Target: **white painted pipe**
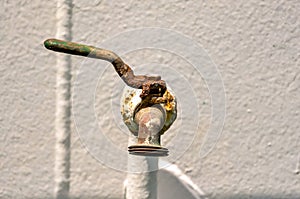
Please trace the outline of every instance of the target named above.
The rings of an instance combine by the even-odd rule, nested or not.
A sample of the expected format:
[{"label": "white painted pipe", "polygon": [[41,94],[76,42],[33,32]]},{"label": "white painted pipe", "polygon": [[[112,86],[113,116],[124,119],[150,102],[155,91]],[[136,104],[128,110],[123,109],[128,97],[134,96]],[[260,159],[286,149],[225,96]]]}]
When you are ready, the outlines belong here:
[{"label": "white painted pipe", "polygon": [[[127,180],[126,199],[157,199],[157,179],[158,161],[158,157],[151,157],[137,156],[129,155],[128,160],[128,168],[129,172],[127,176]],[[139,126],[138,138],[138,142],[152,144],[158,144],[159,135],[158,134],[164,125],[165,117],[165,112],[161,109],[155,106],[142,109],[136,113],[135,119]],[[130,136],[129,145],[136,144],[136,138]]]},{"label": "white painted pipe", "polygon": [[[126,180],[125,197],[127,199],[157,199],[157,179],[158,161],[158,157],[149,157],[129,155],[128,158],[128,172]],[[129,145],[136,143],[136,137],[129,137]]]},{"label": "white painted pipe", "polygon": [[[71,59],[69,55],[57,54],[57,62],[56,97],[56,114],[55,127],[56,131],[55,154],[55,187],[54,194],[56,199],[64,198],[68,198],[69,193],[70,181],[70,137],[71,123],[70,119],[71,113]],[[56,14],[57,22],[57,30],[56,37],[62,39],[67,40],[71,40],[71,30],[72,0],[57,0],[57,10]]]}]

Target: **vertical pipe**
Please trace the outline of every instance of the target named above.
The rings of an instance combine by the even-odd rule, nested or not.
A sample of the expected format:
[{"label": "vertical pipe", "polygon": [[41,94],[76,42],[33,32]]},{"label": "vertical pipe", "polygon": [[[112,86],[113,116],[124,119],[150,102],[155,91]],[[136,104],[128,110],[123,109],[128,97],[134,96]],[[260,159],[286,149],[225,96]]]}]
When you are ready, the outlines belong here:
[{"label": "vertical pipe", "polygon": [[[129,172],[127,178],[126,199],[157,199],[157,179],[158,161],[158,157],[153,157],[135,156],[129,155],[128,160],[128,168]],[[165,112],[155,106],[142,109],[136,113],[135,120],[139,123],[138,142],[145,144],[159,144],[159,139],[158,141],[159,136],[158,134],[164,125],[165,117]],[[129,144],[130,145],[136,142],[134,138],[130,137]]]},{"label": "vertical pipe", "polygon": [[[157,178],[158,162],[158,158],[156,157],[149,157],[137,156],[129,155],[128,160],[128,164],[129,172],[127,175],[127,180],[125,196],[126,199],[157,199]],[[129,142],[133,143],[133,138],[130,138]],[[139,173],[136,172],[139,171]]]},{"label": "vertical pipe", "polygon": [[[70,128],[71,123],[70,119],[71,113],[71,100],[70,102],[71,94],[71,59],[69,55],[58,54],[56,63],[57,67],[56,92],[56,119],[55,124],[56,132],[55,155],[55,188],[54,193],[56,199],[64,198],[68,198],[69,193],[70,173]],[[62,39],[67,40],[71,40],[71,30],[72,0],[57,0],[57,10],[56,14],[57,22],[57,30],[56,37]]]}]

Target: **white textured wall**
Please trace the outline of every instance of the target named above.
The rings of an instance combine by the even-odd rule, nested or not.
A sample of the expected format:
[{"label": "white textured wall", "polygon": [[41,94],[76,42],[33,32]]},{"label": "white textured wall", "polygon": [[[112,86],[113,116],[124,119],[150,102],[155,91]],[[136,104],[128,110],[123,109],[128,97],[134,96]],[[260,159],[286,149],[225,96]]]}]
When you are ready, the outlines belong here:
[{"label": "white textured wall", "polygon": [[[157,27],[168,28],[181,32],[203,46],[218,67],[223,79],[226,92],[227,115],[223,133],[215,149],[209,155],[202,159],[198,156],[199,147],[203,140],[203,134],[209,123],[209,102],[200,107],[203,113],[201,124],[197,137],[187,153],[175,163],[190,176],[194,182],[212,198],[300,198],[300,175],[295,172],[299,163],[300,147],[299,121],[300,103],[299,47],[300,39],[300,1],[205,1],[152,1],[86,1],[74,0],[73,17],[73,41],[96,45],[122,31],[144,27]],[[15,0],[17,1],[1,1],[0,80],[1,105],[0,114],[0,196],[14,198],[19,194],[27,198],[45,198],[53,196],[54,182],[53,166],[54,157],[55,71],[55,54],[43,48],[42,43],[44,39],[55,36],[56,28],[56,2]],[[86,197],[121,198],[123,182],[127,174],[106,167],[98,162],[83,148],[74,127],[72,134],[71,181],[71,197]],[[123,56],[129,65],[137,66],[155,60],[169,65],[181,63],[173,60],[171,55],[166,54],[162,58],[151,52],[145,51]],[[199,82],[195,87],[197,96],[204,101],[209,100],[206,87]],[[99,110],[108,103],[99,89],[96,97]],[[83,58],[75,57],[73,61],[73,70],[75,74]],[[191,75],[189,81],[198,83],[200,77]],[[126,143],[126,136],[111,132],[115,135]],[[112,136],[113,143],[119,140]]]},{"label": "white textured wall", "polygon": [[55,97],[55,59],[43,50],[42,41],[46,35],[55,35],[55,5],[47,2],[32,1],[1,1],[0,16],[1,24],[0,37],[1,77],[0,102],[1,106],[0,113],[0,183],[0,198],[23,198],[21,196],[36,198],[50,197],[53,193],[54,179],[53,171],[54,163],[54,142],[55,136],[54,131]]}]

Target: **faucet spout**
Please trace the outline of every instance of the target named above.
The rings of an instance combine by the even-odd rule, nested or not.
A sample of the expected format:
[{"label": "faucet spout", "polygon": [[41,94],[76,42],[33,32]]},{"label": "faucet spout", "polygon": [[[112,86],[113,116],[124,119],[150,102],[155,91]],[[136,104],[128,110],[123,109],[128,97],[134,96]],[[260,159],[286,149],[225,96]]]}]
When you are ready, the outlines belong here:
[{"label": "faucet spout", "polygon": [[146,98],[140,98],[141,90],[134,89],[126,86],[123,93],[121,103],[121,113],[125,124],[131,132],[133,137],[136,143],[128,147],[129,154],[135,155],[146,156],[168,156],[169,150],[161,146],[161,136],[166,132],[176,119],[177,114],[177,110],[176,106],[177,102],[175,97],[170,90],[166,90],[164,95],[161,97],[155,97],[156,102],[152,102],[153,98],[152,99]]},{"label": "faucet spout", "polygon": [[138,136],[138,144],[151,145],[161,146],[160,145],[160,133],[159,133],[163,127],[166,119],[166,114],[165,110],[159,105],[157,104],[150,107],[147,107],[140,110],[136,113],[135,118],[136,121],[139,125]]}]

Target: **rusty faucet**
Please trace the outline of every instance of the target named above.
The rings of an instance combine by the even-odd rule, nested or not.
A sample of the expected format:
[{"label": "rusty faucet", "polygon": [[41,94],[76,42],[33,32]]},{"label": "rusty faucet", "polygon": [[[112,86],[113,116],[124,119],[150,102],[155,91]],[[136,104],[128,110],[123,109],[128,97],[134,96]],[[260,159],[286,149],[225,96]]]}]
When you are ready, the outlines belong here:
[{"label": "rusty faucet", "polygon": [[166,82],[159,76],[153,76],[135,75],[132,69],[126,64],[122,60],[118,55],[111,51],[95,47],[72,42],[55,39],[47,39],[44,43],[44,45],[47,49],[55,51],[69,54],[82,56],[109,61],[114,67],[116,71],[121,78],[128,86],[124,92],[121,104],[121,112],[125,123],[129,129],[137,138],[137,144],[128,147],[129,154],[148,156],[164,156],[168,155],[168,149],[161,147],[161,141],[160,137],[172,124],[175,120],[177,115],[175,96],[167,89]]}]

